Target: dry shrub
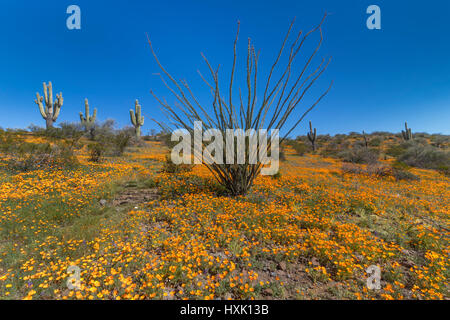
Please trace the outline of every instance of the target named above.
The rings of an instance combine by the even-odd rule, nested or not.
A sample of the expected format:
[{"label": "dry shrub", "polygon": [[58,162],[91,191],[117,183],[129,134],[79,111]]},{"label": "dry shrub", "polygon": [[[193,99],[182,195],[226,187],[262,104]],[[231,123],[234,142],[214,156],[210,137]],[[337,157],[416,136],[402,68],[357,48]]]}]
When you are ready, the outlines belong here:
[{"label": "dry shrub", "polygon": [[166,155],[166,159],[163,165],[162,172],[171,173],[179,173],[191,171],[193,166],[188,164],[182,164],[176,165],[178,164],[173,163],[168,155]]},{"label": "dry shrub", "polygon": [[[148,42],[153,55],[162,72],[161,77],[163,83],[176,99],[176,104],[158,97],[153,91],[151,92],[160,104],[172,127],[168,129],[184,129],[192,135],[196,121],[202,122],[202,130],[218,129],[224,138],[228,129],[242,129],[243,131],[265,129],[269,132],[273,129],[284,130],[284,136],[280,137],[280,145],[285,140],[306,116],[327,94],[331,88],[332,83],[316,98],[312,98],[301,113],[297,112],[304,102],[304,98],[310,89],[326,70],[332,59],[324,59],[313,67],[313,61],[323,41],[322,25],[326,17],[325,14],[320,23],[309,32],[299,32],[292,38],[293,21],[290,25],[273,64],[268,71],[265,79],[259,79],[263,73],[259,65],[259,53],[248,38],[247,47],[246,67],[237,68],[237,44],[239,36],[239,24],[237,29],[233,49],[233,61],[230,73],[227,77],[229,84],[226,89],[222,87],[222,78],[219,82],[219,68],[214,68],[206,56],[202,54],[209,71],[210,80],[199,74],[211,93],[210,110],[196,96],[186,80],[178,80],[167,71],[158,58],[149,38]],[[242,165],[235,159],[234,164],[228,164],[224,156],[222,163],[204,163],[217,180],[222,185],[233,195],[244,195],[249,191],[263,166],[263,162],[251,163],[248,158]],[[247,79],[246,90],[239,89],[239,101],[234,90],[241,79]],[[315,45],[309,49],[302,45],[314,35],[318,38]],[[246,146],[245,155],[250,154],[248,146]],[[300,57],[303,51],[308,52],[304,57]],[[258,143],[257,154],[261,151]],[[268,142],[267,151],[272,146]],[[272,133],[267,138],[271,141]]]},{"label": "dry shrub", "polygon": [[14,171],[26,172],[41,169],[46,169],[48,170],[62,168],[73,168],[79,164],[73,150],[72,146],[66,143],[60,143],[53,146],[47,143],[42,144],[24,143],[11,154],[11,158],[7,163],[7,168]]},{"label": "dry shrub", "polygon": [[413,174],[406,169],[395,165],[391,166],[386,164],[378,163],[370,164],[364,167],[351,163],[343,163],[341,169],[343,173],[360,174],[378,177],[394,177],[397,181],[402,180],[420,180],[417,176]]}]

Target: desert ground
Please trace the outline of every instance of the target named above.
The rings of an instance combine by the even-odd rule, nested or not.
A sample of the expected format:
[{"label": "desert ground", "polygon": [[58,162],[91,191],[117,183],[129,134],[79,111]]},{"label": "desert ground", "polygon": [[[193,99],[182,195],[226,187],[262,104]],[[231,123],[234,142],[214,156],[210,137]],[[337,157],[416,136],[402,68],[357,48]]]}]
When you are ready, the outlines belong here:
[{"label": "desert ground", "polygon": [[[400,134],[383,133],[318,136],[317,149],[313,152],[305,136],[284,143],[279,175],[259,176],[247,195],[230,196],[203,165],[173,166],[167,158],[169,149],[162,136],[145,136],[112,152],[106,152],[85,136],[79,137],[62,129],[55,134],[40,130],[25,131],[17,130],[1,131],[0,172],[0,298],[5,299],[449,299],[449,247],[450,177],[443,163],[428,165],[435,155],[419,157],[426,150],[448,155],[449,138],[441,135],[415,134],[414,142],[403,141]],[[367,268],[373,264],[381,269],[381,289],[367,288]],[[79,287],[68,289],[67,283],[77,284],[67,269],[75,265],[80,272]]]}]

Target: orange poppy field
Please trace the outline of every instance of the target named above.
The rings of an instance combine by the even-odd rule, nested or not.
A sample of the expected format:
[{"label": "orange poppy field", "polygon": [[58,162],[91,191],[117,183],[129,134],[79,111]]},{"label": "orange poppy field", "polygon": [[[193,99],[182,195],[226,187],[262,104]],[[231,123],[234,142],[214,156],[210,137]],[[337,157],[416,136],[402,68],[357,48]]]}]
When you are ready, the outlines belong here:
[{"label": "orange poppy field", "polygon": [[[89,162],[86,147],[77,152],[79,165],[72,169],[45,168],[24,172],[6,171],[7,154],[0,157],[0,296],[6,299],[444,299],[449,298],[449,241],[450,178],[438,170],[410,168],[415,180],[398,180],[390,174],[377,175],[363,169],[368,165],[356,164],[360,171],[345,170],[342,160],[310,152],[300,156],[289,146],[284,149],[285,157],[276,176],[259,176],[249,194],[235,197],[228,196],[204,165],[194,165],[188,169],[173,173],[163,170],[168,149],[161,141],[143,141],[140,146],[132,147],[121,157],[110,157],[98,163]],[[381,289],[369,289],[367,285],[367,267],[377,265],[381,271]],[[67,271],[71,265],[79,268],[79,287],[70,289],[72,274]],[[45,138],[26,135],[29,142],[41,143]],[[388,157],[380,162],[387,163],[393,160]]]}]

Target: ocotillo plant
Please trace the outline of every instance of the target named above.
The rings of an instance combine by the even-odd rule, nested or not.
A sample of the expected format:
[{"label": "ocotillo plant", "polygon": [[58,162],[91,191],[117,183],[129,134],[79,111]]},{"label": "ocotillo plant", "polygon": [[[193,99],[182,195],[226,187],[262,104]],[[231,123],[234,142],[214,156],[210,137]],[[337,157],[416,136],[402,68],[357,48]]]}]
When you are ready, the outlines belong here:
[{"label": "ocotillo plant", "polygon": [[310,132],[307,133],[307,136],[308,138],[311,143],[313,151],[317,150],[316,149],[315,140],[316,142],[316,129],[315,127],[313,131],[312,125],[310,120],[309,122]]},{"label": "ocotillo plant", "polygon": [[403,139],[407,141],[408,140],[412,140],[413,137],[412,136],[411,128],[408,128],[407,123],[406,121],[405,123],[405,131],[402,130],[402,133]]},{"label": "ocotillo plant", "polygon": [[138,100],[136,100],[135,103],[135,112],[132,112],[134,111],[130,109],[130,115],[131,121],[133,125],[135,128],[136,136],[139,137],[141,136],[141,126],[143,126],[144,122],[144,118],[145,117],[141,116],[141,107],[138,102]]},{"label": "ocotillo plant", "polygon": [[[218,130],[222,137],[226,137],[228,129],[240,130],[247,132],[257,131],[263,129],[268,131],[272,129],[279,130],[286,129],[284,136],[280,137],[280,146],[288,136],[331,89],[331,85],[326,89],[304,109],[302,113],[297,113],[299,104],[319,77],[325,72],[331,59],[324,59],[313,68],[312,63],[323,41],[322,25],[325,19],[326,14],[319,24],[307,33],[298,32],[289,44],[290,36],[294,21],[290,25],[279,50],[261,89],[261,94],[257,94],[257,83],[261,82],[257,77],[261,75],[259,63],[259,52],[254,48],[249,37],[247,45],[246,67],[236,69],[237,46],[239,31],[239,21],[234,43],[229,85],[228,90],[219,89],[219,68],[214,69],[207,58],[201,54],[206,63],[212,79],[208,80],[200,74],[202,79],[211,93],[211,100],[209,111],[196,97],[186,80],[177,80],[167,71],[158,58],[148,37],[148,42],[153,55],[162,72],[161,76],[163,84],[170,90],[177,101],[173,104],[151,92],[161,105],[173,127],[186,130],[189,134],[193,134],[197,122],[201,122],[204,130]],[[234,153],[234,163],[227,163],[224,152],[222,163],[209,163],[202,158],[203,163],[228,192],[234,195],[243,195],[249,191],[264,165],[262,161],[258,160],[254,163],[246,157],[244,163],[237,163]],[[240,79],[246,79],[246,90],[239,90],[239,101],[233,90],[235,71],[244,73],[236,77]],[[312,35],[317,35],[317,41],[305,57],[301,57],[302,64],[297,64],[296,59],[308,46],[302,46]],[[270,150],[272,143],[267,143],[267,150],[262,149],[259,143],[256,152],[246,144],[243,154],[248,155]],[[267,139],[271,142],[272,134]],[[202,143],[202,148],[207,145]]]},{"label": "ocotillo plant", "polygon": [[87,128],[95,123],[97,113],[97,109],[95,107],[92,116],[90,116],[89,111],[89,105],[87,97],[85,100],[85,115],[84,117],[82,112],[78,113],[80,114],[80,120],[82,125],[87,129]]},{"label": "ocotillo plant", "polygon": [[[47,86],[45,82],[43,84],[44,93],[44,97],[40,96],[37,92],[35,102],[39,107],[40,112],[44,120],[46,120],[46,128],[48,129],[52,127],[54,122],[56,121],[58,116],[60,112],[61,107],[63,104],[63,98],[61,92],[56,95],[56,99],[53,103],[53,97],[52,84],[50,81]],[[42,102],[45,102],[45,108],[44,107]],[[44,100],[45,97],[45,101]]]}]

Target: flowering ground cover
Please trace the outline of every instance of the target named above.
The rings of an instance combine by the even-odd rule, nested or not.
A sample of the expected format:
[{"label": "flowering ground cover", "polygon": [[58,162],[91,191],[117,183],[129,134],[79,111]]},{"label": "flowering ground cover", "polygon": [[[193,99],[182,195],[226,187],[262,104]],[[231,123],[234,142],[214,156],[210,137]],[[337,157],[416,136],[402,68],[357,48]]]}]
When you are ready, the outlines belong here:
[{"label": "flowering ground cover", "polygon": [[[449,241],[450,179],[438,171],[411,169],[420,180],[397,180],[390,176],[381,177],[343,171],[341,161],[312,155],[297,156],[287,150],[286,160],[281,165],[281,175],[259,177],[250,193],[239,197],[229,197],[204,167],[199,165],[183,172],[169,173],[161,171],[167,149],[157,142],[146,142],[146,146],[136,149],[120,158],[111,158],[100,164],[89,163],[80,155],[81,166],[71,170],[35,171],[16,174],[0,169],[0,298],[9,299],[323,299],[449,299]],[[367,268],[372,265],[381,267],[381,290],[367,289]],[[71,264],[80,268],[80,290],[67,288],[67,282],[72,276],[66,271]],[[131,191],[134,195],[154,190],[155,197],[120,201]]]}]

